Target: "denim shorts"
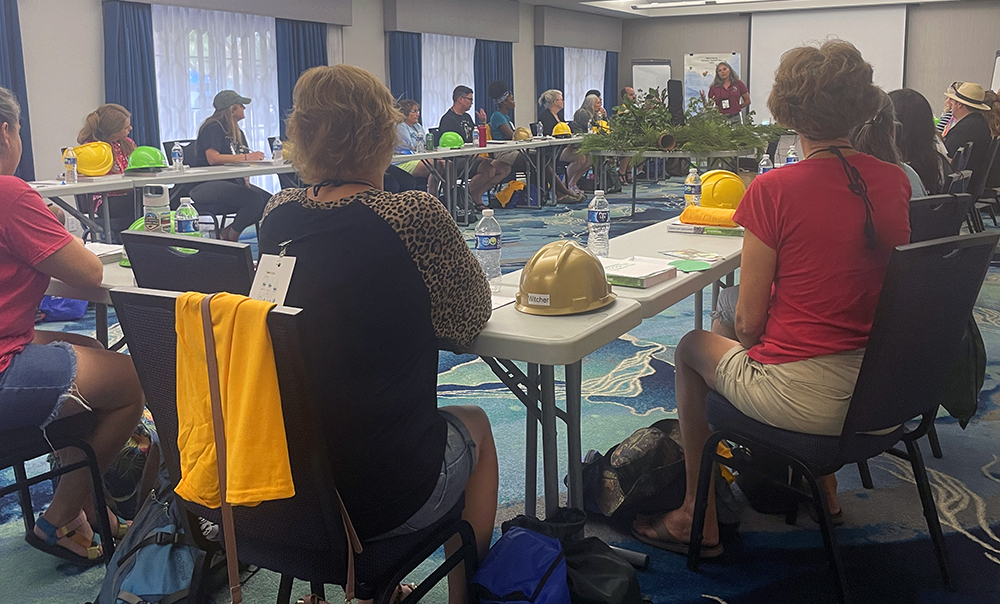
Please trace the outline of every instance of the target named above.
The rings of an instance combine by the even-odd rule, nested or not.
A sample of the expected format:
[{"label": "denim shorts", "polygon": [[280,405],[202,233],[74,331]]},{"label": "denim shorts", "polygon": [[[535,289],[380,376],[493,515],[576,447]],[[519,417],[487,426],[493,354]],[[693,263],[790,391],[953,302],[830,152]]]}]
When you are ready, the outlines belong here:
[{"label": "denim shorts", "polygon": [[74,382],[77,370],[76,350],[67,342],[54,342],[44,345],[30,343],[19,353],[14,356],[8,366],[0,375],[0,429],[6,430],[30,426],[44,427],[56,418],[67,395]]},{"label": "denim shorts", "polygon": [[739,285],[725,288],[720,291],[716,303],[716,307],[711,313],[711,317],[730,327],[734,327],[735,323],[735,312],[739,294]]},{"label": "denim shorts", "polygon": [[432,525],[453,508],[464,492],[466,484],[475,466],[476,460],[475,444],[467,428],[461,420],[444,409],[437,410],[447,422],[448,428],[444,459],[438,481],[431,495],[421,508],[400,526],[388,532],[373,538],[373,540],[392,538],[413,533]]}]

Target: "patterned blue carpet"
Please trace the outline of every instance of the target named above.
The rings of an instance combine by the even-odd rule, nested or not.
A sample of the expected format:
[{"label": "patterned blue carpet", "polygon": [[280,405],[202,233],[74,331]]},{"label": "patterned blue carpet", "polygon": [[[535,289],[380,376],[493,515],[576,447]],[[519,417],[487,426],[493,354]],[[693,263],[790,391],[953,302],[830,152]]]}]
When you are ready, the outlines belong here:
[{"label": "patterned blue carpet", "polygon": [[[856,602],[1000,602],[1000,467],[1000,412],[1000,270],[992,268],[975,313],[991,358],[977,416],[963,432],[950,417],[937,421],[945,458],[934,459],[924,450],[948,543],[956,593],[944,591],[909,470],[894,459],[882,456],[871,463],[876,490],[862,490],[856,469],[847,468],[838,473],[846,523],[838,531],[852,596]],[[686,571],[683,558],[642,545],[613,528],[596,522],[587,529],[611,542],[651,554],[651,569],[640,573],[641,586],[657,604],[699,602],[754,603],[833,602],[832,587],[819,532],[803,513],[797,527],[786,526],[781,517],[763,516],[748,509],[743,513],[740,534],[718,562],[703,565],[699,575]],[[583,362],[583,448],[604,451],[638,428],[675,414],[672,353],[681,336],[693,326],[694,302],[689,298],[592,354]],[[439,389],[441,404],[475,404],[485,408],[493,425],[501,467],[500,501],[502,518],[519,512],[523,496],[524,409],[483,363],[470,355],[441,354],[439,365]],[[103,572],[95,569],[81,573],[25,546],[15,498],[0,499],[0,603],[28,598],[35,603],[85,602],[96,595]],[[557,237],[580,238],[586,233],[584,204],[552,208],[497,211],[504,233],[503,264],[505,271],[519,268],[542,243]],[[635,217],[628,219],[628,201],[623,194],[612,198],[612,237],[677,214],[681,203],[679,182],[639,187],[640,200]],[[278,580],[272,573],[259,572],[245,584],[247,602],[273,602]],[[73,325],[52,324],[50,328],[93,332],[93,315]],[[51,494],[40,484],[35,490],[35,510],[43,508]],[[445,602],[445,591],[435,588],[429,601]],[[0,473],[0,484],[13,478],[9,469]],[[294,595],[308,592],[305,584],[296,584]],[[473,228],[463,231],[471,242]]]}]

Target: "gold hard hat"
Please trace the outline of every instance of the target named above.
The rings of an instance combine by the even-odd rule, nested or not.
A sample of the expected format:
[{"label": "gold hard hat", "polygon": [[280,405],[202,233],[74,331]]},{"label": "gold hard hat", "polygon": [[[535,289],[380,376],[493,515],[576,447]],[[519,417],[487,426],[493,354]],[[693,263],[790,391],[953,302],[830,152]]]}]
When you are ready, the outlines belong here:
[{"label": "gold hard hat", "polygon": [[746,191],[746,187],[742,179],[734,173],[726,170],[715,170],[704,173],[701,178],[701,206],[711,208],[736,209]]},{"label": "gold hard hat", "polygon": [[522,271],[519,290],[516,296],[516,309],[525,313],[539,315],[564,315],[580,313],[600,308],[610,304],[616,297],[607,281],[603,266],[598,258],[589,250],[575,242],[560,240],[545,245],[529,260]]},{"label": "gold hard hat", "polygon": [[77,167],[78,171],[81,175],[94,177],[106,175],[111,170],[113,163],[113,153],[111,144],[101,141],[87,143],[74,147],[74,152],[77,157]]},{"label": "gold hard hat", "polygon": [[569,126],[566,122],[559,122],[553,127],[552,134],[553,136],[558,138],[565,137],[572,137],[572,132]]},{"label": "gold hard hat", "polygon": [[532,136],[530,130],[526,127],[521,126],[516,128],[513,133],[513,140],[518,141],[531,140]]}]

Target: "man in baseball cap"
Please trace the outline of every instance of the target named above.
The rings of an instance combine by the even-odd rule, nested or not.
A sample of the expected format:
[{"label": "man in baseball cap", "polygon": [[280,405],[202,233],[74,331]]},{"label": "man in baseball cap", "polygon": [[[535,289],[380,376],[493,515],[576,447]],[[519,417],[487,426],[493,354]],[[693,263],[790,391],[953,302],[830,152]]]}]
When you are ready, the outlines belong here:
[{"label": "man in baseball cap", "polygon": [[983,113],[990,110],[990,106],[984,103],[985,91],[979,84],[967,82],[954,82],[946,91],[946,108],[952,112],[952,119],[944,138],[949,157],[953,158],[959,147],[967,147],[972,142],[971,156],[966,168],[972,170],[974,180],[986,176],[980,173],[987,168],[985,164],[991,140],[990,128]]}]

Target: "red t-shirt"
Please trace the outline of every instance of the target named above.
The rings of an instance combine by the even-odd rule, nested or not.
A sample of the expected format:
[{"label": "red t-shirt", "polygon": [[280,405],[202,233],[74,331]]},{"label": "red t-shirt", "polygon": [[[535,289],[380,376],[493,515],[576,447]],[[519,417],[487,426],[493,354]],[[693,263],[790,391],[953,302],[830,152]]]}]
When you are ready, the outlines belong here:
[{"label": "red t-shirt", "polygon": [[72,238],[47,207],[37,192],[19,178],[11,176],[0,176],[0,281],[3,285],[0,289],[0,371],[5,370],[14,356],[33,340],[35,313],[51,278],[33,267],[70,242]]},{"label": "red t-shirt", "polygon": [[759,342],[748,351],[749,357],[762,363],[777,364],[866,347],[888,260],[893,247],[909,242],[908,205],[911,191],[906,174],[899,167],[861,153],[845,158],[862,174],[874,209],[872,216],[875,227],[876,247],[872,251],[864,234],[865,212],[863,200],[848,189],[848,179],[839,158],[815,158],[770,171],[756,178],[747,190],[733,219],[778,253],[765,330]]},{"label": "red t-shirt", "polygon": [[748,88],[741,80],[731,84],[729,88],[723,86],[715,87],[710,87],[708,93],[708,98],[715,101],[720,112],[726,115],[732,115],[740,112],[740,99],[744,94],[748,93]]}]

